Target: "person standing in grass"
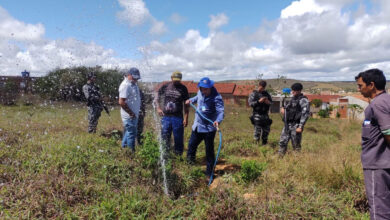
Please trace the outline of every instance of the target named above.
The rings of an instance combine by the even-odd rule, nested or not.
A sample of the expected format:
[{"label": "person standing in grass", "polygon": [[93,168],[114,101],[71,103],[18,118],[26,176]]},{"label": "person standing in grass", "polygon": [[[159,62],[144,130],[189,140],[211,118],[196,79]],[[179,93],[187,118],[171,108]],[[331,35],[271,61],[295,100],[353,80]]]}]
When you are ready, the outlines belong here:
[{"label": "person standing in grass", "polygon": [[261,136],[262,141],[262,145],[267,144],[268,140],[268,136],[270,132],[270,127],[273,121],[270,119],[268,114],[270,106],[272,102],[272,99],[269,93],[265,89],[267,84],[265,80],[261,80],[258,86],[258,90],[254,90],[249,96],[248,101],[249,105],[253,108],[253,112],[251,118],[250,116],[251,121],[254,126],[254,139],[257,144]]},{"label": "person standing in grass", "polygon": [[88,122],[89,120],[88,131],[90,133],[96,133],[99,118],[100,118],[103,107],[102,102],[102,98],[99,87],[95,84],[96,79],[96,75],[95,74],[91,72],[92,73],[88,73],[87,77],[88,79],[87,84],[85,84],[82,88],[85,97],[87,101],[88,115]]},{"label": "person standing in grass", "polygon": [[[188,91],[185,85],[181,84],[182,73],[178,71],[172,73],[171,78],[171,82],[164,85],[158,90],[157,96],[155,101],[159,115],[162,116],[161,123],[162,126],[161,131],[161,135],[165,149],[168,153],[170,150],[170,143],[171,135],[173,132],[174,140],[174,153],[181,156],[183,154],[184,146],[184,127],[186,127],[188,123],[189,106],[184,104],[189,97]],[[183,116],[183,108],[184,110],[184,119]]]},{"label": "person standing in grass", "polygon": [[207,162],[206,175],[210,177],[212,172],[213,166],[215,162],[214,139],[216,132],[217,128],[224,118],[224,103],[222,97],[218,92],[214,86],[214,82],[207,77],[203,77],[198,84],[199,90],[196,96],[186,101],[186,104],[197,103],[197,110],[201,113],[207,118],[214,122],[213,124],[203,118],[197,113],[195,113],[195,118],[193,123],[191,136],[188,145],[187,157],[187,161],[191,164],[195,164],[196,153],[198,145],[204,140],[206,151],[206,158]]},{"label": "person standing in grass", "polygon": [[121,84],[119,88],[119,104],[121,107],[120,111],[122,120],[124,127],[124,133],[122,141],[122,148],[129,147],[131,148],[134,153],[135,149],[135,143],[137,135],[138,118],[140,110],[141,102],[140,91],[137,82],[140,78],[140,73],[138,69],[133,67],[128,71],[124,73],[125,77]]},{"label": "person standing in grass", "polygon": [[286,153],[289,140],[291,139],[292,145],[294,150],[298,152],[301,150],[301,146],[302,134],[304,126],[309,117],[310,113],[310,104],[308,98],[302,94],[303,86],[301,83],[294,83],[291,87],[293,96],[287,106],[281,109],[281,113],[285,124],[282,131],[279,144],[279,156],[283,157]]},{"label": "person standing in grass", "polygon": [[371,219],[390,219],[390,95],[386,93],[385,89],[386,83],[386,79],[382,71],[378,69],[371,69],[360,73],[355,77],[358,87],[359,92],[365,97],[371,99],[370,103],[364,112],[365,118],[362,127],[362,151],[361,158],[363,169],[366,194],[368,200]]}]

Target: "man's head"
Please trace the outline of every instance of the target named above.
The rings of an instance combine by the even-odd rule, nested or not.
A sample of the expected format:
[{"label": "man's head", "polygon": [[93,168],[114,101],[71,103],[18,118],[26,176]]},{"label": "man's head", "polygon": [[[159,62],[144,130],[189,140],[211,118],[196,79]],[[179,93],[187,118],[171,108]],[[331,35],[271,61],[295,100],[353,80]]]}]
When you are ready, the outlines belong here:
[{"label": "man's head", "polygon": [[135,82],[141,78],[140,75],[140,73],[138,69],[134,67],[131,67],[129,71],[125,72],[125,78],[126,76],[128,80],[133,81]]},{"label": "man's head", "polygon": [[265,91],[265,89],[267,85],[266,81],[262,80],[259,82],[258,89],[258,91],[261,92]]},{"label": "man's head", "polygon": [[201,93],[205,96],[209,96],[211,93],[211,88],[213,87],[214,83],[214,81],[209,79],[208,77],[205,77],[203,78],[199,81],[198,86],[200,89]]},{"label": "man's head", "polygon": [[291,87],[292,92],[293,96],[296,96],[301,94],[303,89],[303,85],[300,83],[294,83]]},{"label": "man's head", "polygon": [[382,71],[378,69],[370,69],[363,72],[360,72],[355,78],[356,81],[358,85],[358,89],[359,91],[364,97],[373,98],[377,92],[377,91],[381,91],[385,89],[386,83],[386,79]]},{"label": "man's head", "polygon": [[91,72],[87,74],[87,77],[88,81],[94,83],[96,81],[96,77],[95,73]]},{"label": "man's head", "polygon": [[179,85],[182,79],[182,73],[180,71],[176,71],[172,73],[171,78],[172,82],[177,85],[178,83]]}]

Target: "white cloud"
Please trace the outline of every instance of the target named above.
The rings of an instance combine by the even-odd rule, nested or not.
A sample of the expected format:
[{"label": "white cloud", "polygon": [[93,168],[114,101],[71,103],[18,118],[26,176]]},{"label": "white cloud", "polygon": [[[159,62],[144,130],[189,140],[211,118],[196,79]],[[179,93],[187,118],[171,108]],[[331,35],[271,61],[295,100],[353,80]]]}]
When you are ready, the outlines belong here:
[{"label": "white cloud", "polygon": [[160,35],[166,32],[167,30],[166,26],[165,26],[164,22],[156,21],[158,20],[153,20],[152,25],[152,26],[149,31],[152,35]]},{"label": "white cloud", "polygon": [[209,26],[210,30],[215,30],[224,25],[228,24],[229,20],[229,19],[225,14],[221,13],[222,14],[215,15],[211,15],[210,17],[211,19],[209,23],[208,24],[208,28]]},{"label": "white cloud", "polygon": [[177,13],[173,13],[170,17],[170,19],[173,23],[178,24],[183,23],[186,19],[186,18]]},{"label": "white cloud", "polygon": [[0,5],[0,40],[8,39],[15,40],[28,40],[32,41],[40,39],[44,34],[45,30],[42,24],[26,24],[17,20],[10,16],[8,12],[3,8]]},{"label": "white cloud", "polygon": [[149,19],[150,19],[151,15],[145,4],[142,0],[118,0],[119,4],[124,9],[118,13],[118,17],[123,20],[129,22],[130,26],[136,26],[140,25],[144,23]]},{"label": "white cloud", "polygon": [[142,0],[118,0],[119,4],[123,9],[123,10],[117,13],[117,17],[122,20],[128,23],[130,27],[134,27],[144,25],[149,25],[150,27],[149,33],[153,34],[158,35],[165,33],[167,29],[164,22],[158,20],[153,17],[146,6],[145,2]]},{"label": "white cloud", "polygon": [[[114,51],[103,47],[93,42],[82,42],[75,39],[51,40],[44,39],[44,26],[39,24],[26,24],[13,18],[6,13],[0,13],[0,24],[10,23],[19,24],[18,32],[22,34],[26,30],[37,35],[31,34],[27,37],[11,38],[1,33],[9,33],[15,26],[0,29],[0,73],[18,73],[25,68],[42,74],[57,67],[84,65],[91,66],[100,65],[106,68],[128,68],[132,66],[140,67],[144,81],[168,80],[173,70],[182,70],[185,80],[196,80],[205,75],[217,80],[236,79],[253,79],[260,73],[264,73],[265,79],[282,75],[292,78],[311,80],[353,80],[355,75],[365,69],[375,67],[382,68],[386,74],[390,72],[390,27],[388,20],[390,11],[390,1],[374,0],[374,12],[367,13],[364,6],[348,7],[361,2],[350,0],[315,0],[303,0],[294,2],[283,10],[279,19],[262,23],[254,30],[244,28],[226,33],[218,30],[222,26],[228,24],[229,19],[225,14],[212,15],[209,24],[209,33],[204,34],[195,29],[187,30],[183,36],[166,42],[153,41],[146,45],[140,46],[139,50],[144,54],[144,60],[138,61],[117,58]],[[140,8],[138,20],[128,20],[130,26],[150,25],[149,33],[160,34],[167,30],[164,23],[154,19],[142,1],[133,1],[138,3]],[[121,13],[131,10],[125,8]],[[119,0],[125,3],[130,1]]]},{"label": "white cloud", "polygon": [[319,14],[329,9],[330,8],[319,5],[315,0],[301,0],[299,1],[293,1],[290,6],[287,7],[281,11],[281,18],[285,19],[290,17],[303,15],[306,13],[314,13]]}]

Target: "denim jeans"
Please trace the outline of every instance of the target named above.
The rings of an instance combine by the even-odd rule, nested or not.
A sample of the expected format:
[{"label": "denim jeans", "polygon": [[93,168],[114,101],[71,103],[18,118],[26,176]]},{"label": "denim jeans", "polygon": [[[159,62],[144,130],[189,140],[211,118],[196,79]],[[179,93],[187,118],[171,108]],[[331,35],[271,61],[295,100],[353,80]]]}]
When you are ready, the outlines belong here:
[{"label": "denim jeans", "polygon": [[169,116],[165,116],[162,118],[161,125],[162,123],[161,135],[163,142],[164,146],[166,147],[166,151],[169,152],[170,150],[170,145],[171,133],[173,133],[174,139],[174,149],[176,154],[178,155],[182,155],[184,146],[183,139],[184,139],[184,135],[183,118],[181,117]]},{"label": "denim jeans", "polygon": [[137,135],[137,123],[138,119],[136,118],[131,118],[124,121],[124,133],[122,141],[122,147],[130,147],[134,152],[135,150],[135,142]]},{"label": "denim jeans", "polygon": [[191,162],[195,162],[197,148],[203,139],[205,143],[206,157],[207,162],[206,175],[210,176],[215,162],[214,141],[216,131],[204,133],[200,133],[195,130],[193,131],[192,131],[188,146],[187,156],[187,160]]}]

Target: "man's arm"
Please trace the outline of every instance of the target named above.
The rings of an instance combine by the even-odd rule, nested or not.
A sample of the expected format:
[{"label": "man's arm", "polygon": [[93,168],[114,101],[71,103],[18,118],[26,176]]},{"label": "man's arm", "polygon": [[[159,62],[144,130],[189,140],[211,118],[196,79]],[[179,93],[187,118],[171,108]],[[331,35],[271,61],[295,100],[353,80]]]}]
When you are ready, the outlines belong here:
[{"label": "man's arm", "polygon": [[384,135],[385,139],[386,143],[387,141],[388,146],[390,146],[390,135]]},{"label": "man's arm", "polygon": [[255,93],[253,92],[249,95],[248,102],[251,107],[254,107],[258,105],[260,103],[257,101],[260,101],[255,98]]},{"label": "man's arm", "polygon": [[221,95],[218,95],[215,99],[215,106],[217,114],[217,117],[215,123],[214,121],[214,126],[217,127],[218,127],[221,122],[223,121],[224,117],[224,103],[222,98]]},{"label": "man's arm", "polygon": [[304,126],[310,115],[310,104],[308,99],[306,98],[302,98],[299,103],[301,107],[302,110],[301,115],[300,121],[298,127],[296,131],[299,133],[302,132]]},{"label": "man's arm", "polygon": [[119,104],[131,117],[135,117],[135,116],[134,112],[130,109],[126,103],[126,98],[119,98]]}]

